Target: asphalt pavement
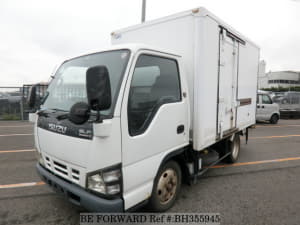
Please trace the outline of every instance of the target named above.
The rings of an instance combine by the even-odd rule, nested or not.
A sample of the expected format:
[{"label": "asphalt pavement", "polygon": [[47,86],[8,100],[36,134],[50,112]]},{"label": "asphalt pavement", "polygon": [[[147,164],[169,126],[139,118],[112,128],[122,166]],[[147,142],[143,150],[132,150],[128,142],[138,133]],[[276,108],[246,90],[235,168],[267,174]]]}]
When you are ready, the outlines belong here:
[{"label": "asphalt pavement", "polygon": [[[224,165],[220,164],[211,169],[194,185],[183,185],[180,195],[174,207],[169,212],[221,213],[221,224],[235,225],[250,224],[261,224],[280,225],[285,224],[300,225],[300,120],[280,120],[279,124],[275,125],[259,123],[255,128],[250,130],[248,144],[242,139],[242,147],[238,163],[230,165]],[[33,126],[27,122],[8,122],[0,121],[0,225],[21,224],[79,224],[79,213],[85,210],[73,205],[53,192],[48,186],[41,183],[35,169],[36,160],[34,151]]]}]

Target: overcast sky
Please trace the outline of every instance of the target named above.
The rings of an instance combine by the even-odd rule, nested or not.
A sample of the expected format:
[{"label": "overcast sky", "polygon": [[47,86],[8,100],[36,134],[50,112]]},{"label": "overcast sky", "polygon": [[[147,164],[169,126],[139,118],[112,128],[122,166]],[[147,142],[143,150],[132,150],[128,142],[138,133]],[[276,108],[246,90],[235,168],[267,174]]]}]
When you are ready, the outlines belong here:
[{"label": "overcast sky", "polygon": [[[66,58],[100,50],[110,44],[110,33],[114,30],[140,23],[141,13],[141,0],[87,0],[83,1],[69,0],[25,0],[0,0],[0,86],[17,86],[26,83],[34,83],[48,80],[54,67]],[[300,70],[300,0],[147,0],[147,9],[146,20],[150,20],[198,7],[203,6],[245,35],[261,47],[261,58],[267,62],[267,70]]]}]

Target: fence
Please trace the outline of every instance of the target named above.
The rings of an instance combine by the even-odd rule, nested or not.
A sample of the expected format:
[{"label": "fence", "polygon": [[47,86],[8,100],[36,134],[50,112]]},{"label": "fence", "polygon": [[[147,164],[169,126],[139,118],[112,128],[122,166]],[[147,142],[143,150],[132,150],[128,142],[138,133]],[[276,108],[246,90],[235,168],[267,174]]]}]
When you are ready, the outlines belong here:
[{"label": "fence", "polygon": [[[29,94],[30,89],[33,85],[24,85],[21,87],[0,87],[0,120],[27,120],[28,118],[29,108],[27,103],[27,99]],[[273,101],[279,104],[281,113],[282,115],[286,115],[285,117],[295,118],[298,117],[300,118],[300,92],[284,92],[278,93],[273,97]],[[36,108],[38,108],[42,100],[45,95],[48,85],[46,84],[36,84],[36,91],[37,101]]]},{"label": "fence", "polygon": [[24,114],[22,96],[22,88],[20,87],[0,87],[0,120],[17,120],[24,119],[23,116]]},{"label": "fence", "polygon": [[[22,87],[0,87],[0,120],[27,120],[28,118],[29,108],[27,103],[27,99],[29,94],[30,89],[32,85],[25,85]],[[38,105],[42,98],[45,94],[46,93],[47,85],[42,84],[38,84],[37,87]]]}]

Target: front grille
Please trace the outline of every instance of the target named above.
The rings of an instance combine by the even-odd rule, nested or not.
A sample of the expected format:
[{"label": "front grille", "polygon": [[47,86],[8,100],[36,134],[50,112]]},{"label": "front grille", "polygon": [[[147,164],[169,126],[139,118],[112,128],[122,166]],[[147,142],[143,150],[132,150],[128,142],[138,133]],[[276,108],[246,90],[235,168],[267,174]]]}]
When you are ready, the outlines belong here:
[{"label": "front grille", "polygon": [[46,161],[46,165],[49,169],[49,166],[51,169],[51,162],[49,158],[50,157],[45,157]]},{"label": "front grille", "polygon": [[45,156],[44,158],[45,160],[45,164],[46,168],[55,173],[55,174],[64,178],[72,181],[76,183],[79,183],[80,179],[80,172],[78,169],[74,168],[71,167],[73,166],[68,166],[68,165],[49,156]]},{"label": "front grille", "polygon": [[78,170],[74,169],[70,170],[72,171],[72,178],[79,181],[79,174],[80,174]]},{"label": "front grille", "polygon": [[67,176],[68,176],[68,173],[67,166],[59,163],[55,161],[53,161],[54,167],[54,169],[60,173],[62,173]]}]

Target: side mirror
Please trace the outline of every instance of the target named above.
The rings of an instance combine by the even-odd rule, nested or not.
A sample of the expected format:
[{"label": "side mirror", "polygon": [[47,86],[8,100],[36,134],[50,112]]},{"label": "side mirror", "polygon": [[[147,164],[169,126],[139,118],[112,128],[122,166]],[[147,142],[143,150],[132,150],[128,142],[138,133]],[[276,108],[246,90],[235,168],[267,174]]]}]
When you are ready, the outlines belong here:
[{"label": "side mirror", "polygon": [[98,111],[109,109],[111,105],[111,88],[109,76],[109,73],[106,66],[96,66],[88,69],[86,73],[86,87],[87,93],[88,103],[91,109],[100,112]]},{"label": "side mirror", "polygon": [[35,107],[36,103],[36,93],[37,87],[38,86],[34,85],[30,88],[27,100],[28,105],[30,109],[33,109]]}]

